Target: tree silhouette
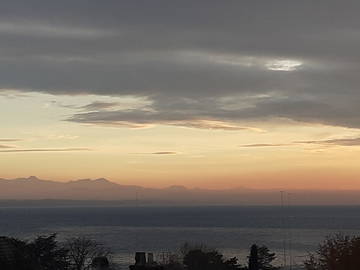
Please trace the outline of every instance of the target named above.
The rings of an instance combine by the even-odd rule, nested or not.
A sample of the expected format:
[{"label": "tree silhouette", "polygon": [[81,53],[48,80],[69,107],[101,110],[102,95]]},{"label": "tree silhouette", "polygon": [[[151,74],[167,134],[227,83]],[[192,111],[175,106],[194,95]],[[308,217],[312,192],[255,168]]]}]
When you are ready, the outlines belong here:
[{"label": "tree silhouette", "polygon": [[258,248],[255,244],[251,246],[249,260],[249,267],[248,265],[249,270],[259,270],[259,265]]},{"label": "tree silhouette", "polygon": [[226,260],[221,253],[215,250],[211,251],[204,251],[200,249],[195,249],[190,251],[184,256],[183,263],[187,270],[232,270],[241,269],[237,262],[238,261],[236,257]]},{"label": "tree silhouette", "polygon": [[5,237],[1,237],[0,254],[0,265],[2,270],[22,270],[29,269],[30,263],[30,256],[28,252],[29,250],[26,242],[15,238]]},{"label": "tree silhouette", "polygon": [[58,246],[58,242],[56,240],[56,234],[52,234],[49,236],[39,236],[32,242],[27,246],[31,257],[31,262],[33,266],[34,264],[34,269],[43,270],[60,270],[67,269],[68,264],[67,259],[67,250],[63,248]]},{"label": "tree silhouette", "polygon": [[360,266],[360,237],[355,237],[345,236],[341,234],[337,234],[332,236],[328,236],[324,242],[320,244],[318,249],[315,254],[311,254],[309,259],[304,262],[305,266],[305,269],[310,270],[358,270]]},{"label": "tree silhouette", "polygon": [[259,247],[255,244],[251,246],[250,252],[248,269],[251,270],[274,270],[279,269],[279,268],[272,265],[272,263],[276,258],[276,257],[275,253],[271,253],[267,246],[261,246]]},{"label": "tree silhouette", "polygon": [[262,270],[275,270],[280,268],[278,267],[276,267],[272,265],[272,263],[276,258],[276,257],[275,253],[271,253],[268,247],[264,246],[260,246],[259,248],[258,246],[258,261],[259,269]]},{"label": "tree silhouette", "polygon": [[27,242],[12,238],[2,238],[3,243],[6,242],[6,251],[9,255],[7,259],[0,256],[0,264],[1,270],[66,270],[68,266],[67,255],[67,250],[60,246],[56,240],[56,234],[52,234],[48,236],[40,236],[31,242]]},{"label": "tree silhouette", "polygon": [[91,266],[92,260],[96,257],[106,257],[111,254],[110,250],[106,248],[101,244],[91,239],[84,237],[76,237],[66,240],[65,247],[68,251],[68,259],[72,269],[79,270],[87,269]]}]

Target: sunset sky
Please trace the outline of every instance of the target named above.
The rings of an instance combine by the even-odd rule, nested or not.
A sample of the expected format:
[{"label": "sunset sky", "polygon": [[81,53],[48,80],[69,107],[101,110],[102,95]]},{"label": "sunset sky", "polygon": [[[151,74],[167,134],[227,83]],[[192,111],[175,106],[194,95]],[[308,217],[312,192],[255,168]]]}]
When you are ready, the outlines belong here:
[{"label": "sunset sky", "polygon": [[90,1],[74,0],[52,1],[8,1],[0,2],[0,178],[14,178],[35,175],[40,178],[62,181],[84,178],[106,178],[118,183],[157,187],[175,185],[220,189],[239,187],[263,188],[360,189],[360,1],[290,1],[286,0],[268,1],[182,1],[141,1],[125,0]]}]

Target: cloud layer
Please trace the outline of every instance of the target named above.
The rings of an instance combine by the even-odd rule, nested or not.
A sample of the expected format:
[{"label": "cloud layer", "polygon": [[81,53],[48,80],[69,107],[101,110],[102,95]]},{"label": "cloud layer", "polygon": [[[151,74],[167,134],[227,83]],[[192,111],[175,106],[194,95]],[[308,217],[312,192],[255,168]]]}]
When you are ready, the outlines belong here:
[{"label": "cloud layer", "polygon": [[305,122],[359,128],[360,124],[358,105],[360,101],[360,57],[358,51],[360,40],[358,12],[360,5],[359,1],[299,1],[295,3],[284,0],[267,2],[255,0],[250,2],[236,1],[223,2],[213,1],[119,1],[111,0],[104,3],[97,1],[73,1],[67,0],[56,3],[44,1],[2,1],[0,5],[0,88],[73,95],[88,94],[119,96],[130,95],[151,100],[151,106],[124,110],[114,108],[116,104],[93,103],[82,108],[67,120],[81,123],[135,127],[157,124],[232,130],[248,129],[245,123],[256,120],[285,118]]}]

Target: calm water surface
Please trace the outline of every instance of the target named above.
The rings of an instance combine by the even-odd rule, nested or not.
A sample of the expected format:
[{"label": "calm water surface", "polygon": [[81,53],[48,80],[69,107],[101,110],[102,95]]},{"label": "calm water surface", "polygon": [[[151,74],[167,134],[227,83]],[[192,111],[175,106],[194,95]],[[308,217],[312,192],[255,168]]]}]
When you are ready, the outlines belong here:
[{"label": "calm water surface", "polygon": [[339,232],[347,234],[360,234],[360,206],[344,206],[322,207],[317,206],[299,207],[294,206],[285,208],[271,206],[265,207],[243,207],[210,206],[206,207],[92,207],[12,208],[0,208],[0,234],[24,238],[31,238],[37,235],[57,232],[60,240],[73,236],[83,235],[96,239],[111,247],[114,252],[114,259],[124,265],[131,263],[134,251],[152,251],[159,256],[164,252],[175,252],[183,242],[202,243],[217,248],[229,256],[236,256],[245,263],[249,246],[254,243],[267,245],[270,249],[278,253],[278,257],[282,259],[282,250],[285,242],[288,254],[295,263],[300,263],[309,252],[313,251],[326,235]]}]

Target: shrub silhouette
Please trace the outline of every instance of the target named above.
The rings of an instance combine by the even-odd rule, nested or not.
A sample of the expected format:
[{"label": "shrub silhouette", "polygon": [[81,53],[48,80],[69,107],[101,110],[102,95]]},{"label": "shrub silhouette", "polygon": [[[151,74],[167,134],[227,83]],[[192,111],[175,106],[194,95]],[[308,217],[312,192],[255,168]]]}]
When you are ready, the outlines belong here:
[{"label": "shrub silhouette", "polygon": [[90,266],[94,258],[99,257],[106,257],[111,254],[110,250],[105,247],[101,244],[94,240],[83,237],[74,237],[66,240],[65,247],[69,253],[67,253],[69,264],[70,262],[71,269],[79,270],[88,269]]},{"label": "shrub silhouette", "polygon": [[258,249],[257,245],[252,245],[250,250],[249,263],[249,270],[259,270],[259,262],[258,253]]},{"label": "shrub silhouette", "polygon": [[360,266],[360,237],[355,237],[345,236],[341,234],[335,234],[337,235],[328,236],[324,242],[320,244],[318,249],[315,254],[310,254],[310,258],[305,261],[305,269],[310,270],[358,270]]},{"label": "shrub silhouette", "polygon": [[56,239],[56,234],[52,234],[48,236],[40,236],[29,242],[24,241],[13,238],[5,237],[1,237],[2,248],[0,251],[0,269],[3,270],[82,270],[90,268],[92,260],[96,257],[106,256],[110,254],[110,251],[97,242],[83,237],[77,237],[68,239],[65,245],[59,243]]},{"label": "shrub silhouette", "polygon": [[248,269],[251,270],[274,270],[279,269],[279,268],[272,265],[272,263],[276,258],[275,253],[271,253],[267,246],[263,246],[259,247],[255,244],[251,246],[250,252]]},{"label": "shrub silhouette", "polygon": [[206,251],[199,249],[189,250],[183,259],[183,263],[186,269],[191,270],[232,270],[241,269],[237,262],[238,261],[236,257],[229,259],[224,259],[223,255],[216,250],[210,251]]},{"label": "shrub silhouette", "polygon": [[11,255],[11,259],[6,261],[1,262],[3,258],[0,258],[1,270],[64,270],[68,269],[67,250],[59,246],[56,240],[56,234],[52,234],[48,236],[40,236],[31,242],[27,242],[12,238],[7,238],[6,242],[8,243],[8,251]]}]

